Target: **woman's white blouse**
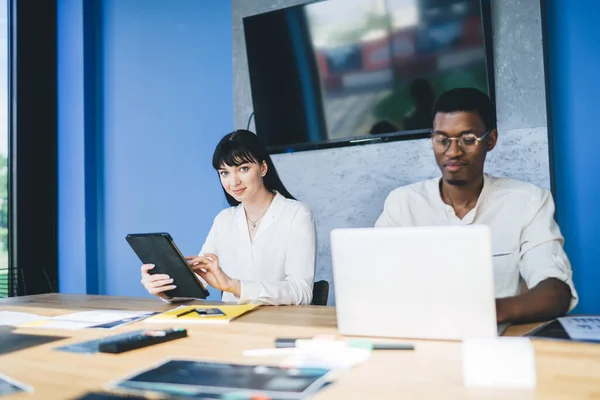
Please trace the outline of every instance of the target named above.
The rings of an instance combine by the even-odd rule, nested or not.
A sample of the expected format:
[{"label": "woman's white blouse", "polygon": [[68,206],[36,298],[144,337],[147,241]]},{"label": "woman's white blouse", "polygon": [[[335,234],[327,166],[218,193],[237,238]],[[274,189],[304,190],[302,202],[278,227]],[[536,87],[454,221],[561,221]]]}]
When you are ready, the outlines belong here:
[{"label": "woman's white blouse", "polygon": [[310,209],[304,204],[298,201],[288,199],[277,193],[259,225],[251,243],[244,207],[241,204],[224,210],[215,218],[211,229],[199,254],[212,253],[218,255],[220,267],[227,275],[241,281],[241,294],[239,298],[228,292],[223,292],[223,301],[243,303],[256,303],[274,305],[307,305],[311,303],[315,269],[316,247],[316,234],[314,221]]}]

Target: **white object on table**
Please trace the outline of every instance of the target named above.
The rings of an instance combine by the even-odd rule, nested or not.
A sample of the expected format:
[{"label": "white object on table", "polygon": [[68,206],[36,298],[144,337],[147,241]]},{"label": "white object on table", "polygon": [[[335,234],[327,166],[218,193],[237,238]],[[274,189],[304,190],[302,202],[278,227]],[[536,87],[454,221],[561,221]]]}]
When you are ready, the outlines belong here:
[{"label": "white object on table", "polygon": [[537,381],[534,348],[529,338],[519,337],[499,337],[497,338],[473,338],[465,339],[462,344],[462,362],[463,382],[466,387],[493,388],[507,388],[532,389],[536,387]]},{"label": "white object on table", "polygon": [[0,325],[17,326],[22,324],[27,323],[38,321],[42,321],[48,319],[48,317],[38,315],[29,313],[18,312],[6,311],[0,311]]},{"label": "white object on table", "polygon": [[346,341],[326,340],[298,340],[295,348],[279,348],[263,349],[243,350],[244,356],[286,356],[280,361],[279,366],[291,368],[324,368],[333,370],[342,369],[349,369],[366,361],[369,357],[371,353],[371,349],[357,348],[349,347]]}]

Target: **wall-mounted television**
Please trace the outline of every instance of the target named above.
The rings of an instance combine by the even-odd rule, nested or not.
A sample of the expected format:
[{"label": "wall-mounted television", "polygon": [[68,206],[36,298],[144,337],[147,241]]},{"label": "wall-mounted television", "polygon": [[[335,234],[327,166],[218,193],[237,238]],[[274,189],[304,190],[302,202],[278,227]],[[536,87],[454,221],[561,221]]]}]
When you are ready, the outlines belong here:
[{"label": "wall-mounted television", "polygon": [[476,87],[494,97],[491,27],[488,0],[325,0],[281,9],[244,18],[243,22],[256,132],[273,153],[428,137],[431,127],[431,109],[434,99],[445,90],[457,87]]}]

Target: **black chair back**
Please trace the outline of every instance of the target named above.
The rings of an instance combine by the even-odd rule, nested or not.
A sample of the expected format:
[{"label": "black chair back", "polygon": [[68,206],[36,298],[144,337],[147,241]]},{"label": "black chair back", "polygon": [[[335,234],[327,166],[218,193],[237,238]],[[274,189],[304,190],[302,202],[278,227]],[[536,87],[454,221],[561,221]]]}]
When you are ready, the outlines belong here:
[{"label": "black chair back", "polygon": [[329,290],[329,284],[325,279],[320,281],[314,282],[313,290],[313,294],[312,305],[325,306],[327,305]]}]

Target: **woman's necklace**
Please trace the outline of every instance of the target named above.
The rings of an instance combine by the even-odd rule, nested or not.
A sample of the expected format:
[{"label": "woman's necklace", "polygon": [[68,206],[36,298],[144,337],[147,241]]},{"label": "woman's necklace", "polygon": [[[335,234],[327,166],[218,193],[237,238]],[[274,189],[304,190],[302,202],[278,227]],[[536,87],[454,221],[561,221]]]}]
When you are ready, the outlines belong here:
[{"label": "woman's necklace", "polygon": [[251,232],[254,232],[255,228],[256,230],[257,225],[261,219],[266,213],[270,206],[275,196],[273,195],[269,203],[265,209],[258,218],[257,218],[253,221],[250,219],[248,215],[246,216],[249,223]]}]

